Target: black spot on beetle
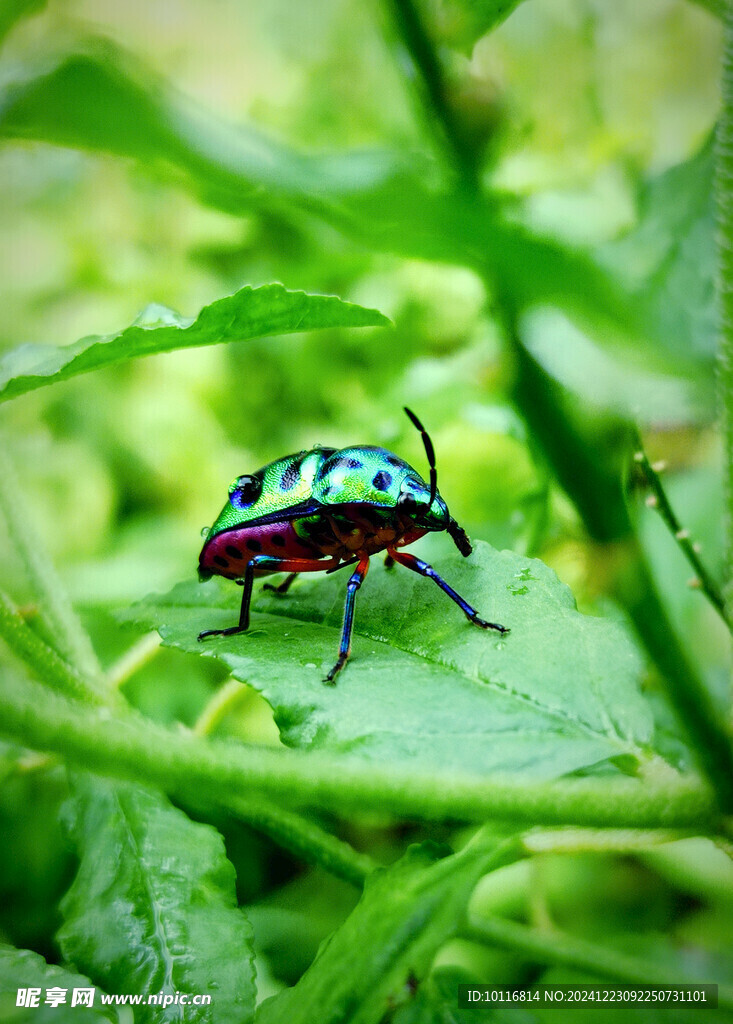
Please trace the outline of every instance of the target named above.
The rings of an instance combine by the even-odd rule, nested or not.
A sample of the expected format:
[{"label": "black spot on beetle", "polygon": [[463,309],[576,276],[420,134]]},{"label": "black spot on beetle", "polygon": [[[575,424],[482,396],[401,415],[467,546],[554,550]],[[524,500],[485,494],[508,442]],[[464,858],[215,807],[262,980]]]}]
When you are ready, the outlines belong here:
[{"label": "black spot on beetle", "polygon": [[383,491],[388,490],[392,482],[392,476],[384,470],[380,470],[375,475],[372,481],[373,486],[378,490]]},{"label": "black spot on beetle", "polygon": [[272,544],[279,547],[284,547],[286,542],[284,537],[280,534],[273,534],[270,538]]},{"label": "black spot on beetle", "polygon": [[356,470],[363,467],[363,463],[359,460],[353,457],[344,456],[332,463],[331,468],[333,470],[340,468],[344,468],[350,470]]},{"label": "black spot on beetle", "polygon": [[213,558],[214,562],[221,567],[228,568],[229,563],[227,559],[216,554]]},{"label": "black spot on beetle", "polygon": [[246,543],[247,548],[251,551],[256,552],[261,552],[262,548],[261,541],[254,539],[249,539]]},{"label": "black spot on beetle", "polygon": [[403,465],[403,461],[397,457],[391,454],[388,454],[384,457],[386,462],[395,467],[399,467]]},{"label": "black spot on beetle", "polygon": [[241,551],[236,547],[232,545],[227,545],[225,549],[227,554],[231,557],[236,560],[241,560],[243,556]]},{"label": "black spot on beetle", "polygon": [[303,460],[303,456],[294,458],[288,465],[281,476],[280,485],[281,490],[288,491],[294,487],[300,478],[301,472],[301,465]]}]

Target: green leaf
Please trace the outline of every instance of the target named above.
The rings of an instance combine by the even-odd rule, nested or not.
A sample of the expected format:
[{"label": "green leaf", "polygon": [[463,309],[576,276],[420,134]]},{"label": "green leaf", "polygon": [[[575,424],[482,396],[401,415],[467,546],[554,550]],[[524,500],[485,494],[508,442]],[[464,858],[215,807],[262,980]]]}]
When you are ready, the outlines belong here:
[{"label": "green leaf", "polygon": [[622,238],[597,250],[598,260],[617,276],[629,294],[635,297],[648,324],[648,335],[661,351],[673,356],[675,364],[693,370],[701,364],[708,372],[717,350],[718,320],[715,303],[716,254],[713,185],[713,144],[710,138],[698,153],[688,160],[667,170],[647,183],[640,194],[638,223],[635,228]]},{"label": "green leaf", "polygon": [[424,158],[373,151],[314,157],[292,150],[251,127],[234,127],[173,97],[165,84],[108,42],[92,41],[85,51],[64,56],[53,68],[9,85],[0,96],[0,135],[110,152],[141,161],[148,172],[153,169],[187,183],[205,202],[235,214],[265,207],[282,215],[283,209],[313,212],[371,249],[409,257],[465,264],[489,276],[516,307],[547,302],[556,304],[588,324],[612,324],[617,331],[636,336],[639,326],[635,310],[613,280],[586,254],[541,238],[506,217],[504,196],[478,196],[436,187],[437,169]]},{"label": "green leaf", "polygon": [[[58,966],[46,963],[42,957],[31,951],[18,949],[5,945],[0,945],[0,1019],[5,1022],[36,1024],[97,1024],[101,1022],[118,1022],[119,1016],[112,1006],[101,1006],[99,990],[94,993],[94,1006],[70,1005],[74,989],[95,987],[88,978]],[[19,988],[40,988],[38,1007],[16,1007]],[[65,989],[65,1003],[56,1007],[45,1003],[47,989]]]},{"label": "green leaf", "polygon": [[450,556],[435,563],[436,570],[486,618],[512,628],[507,637],[475,628],[433,583],[399,566],[386,571],[376,560],[357,598],[352,658],[334,687],[323,686],[324,675],[335,661],[342,624],[346,574],[297,581],[287,595],[257,593],[249,633],[197,642],[198,631],[236,623],[239,590],[223,580],[181,584],[164,597],[151,596],[119,617],[159,629],[166,645],[222,660],[235,676],[261,692],[273,708],[284,741],[289,745],[342,751],[392,764],[402,759],[427,768],[463,769],[478,774],[499,771],[549,779],[626,753],[637,757],[650,739],[651,715],[639,692],[640,662],[626,632],[618,623],[579,614],[569,589],[543,563],[480,543],[470,560]]},{"label": "green leaf", "polygon": [[322,946],[314,962],[295,986],[264,1002],[257,1012],[256,1024],[314,1024],[334,1024],[347,1021],[352,1024],[377,1024],[399,998],[410,978],[425,975],[435,954],[460,925],[469,896],[481,875],[512,857],[512,844],[498,845],[480,837],[458,854],[435,861],[437,850],[432,843],[410,848],[404,857],[390,868],[377,870],[368,879],[360,902],[344,923]]},{"label": "green leaf", "polygon": [[180,176],[208,202],[231,212],[240,212],[265,200],[300,197],[308,208],[317,207],[324,197],[371,184],[393,170],[394,158],[382,153],[355,154],[353,158],[307,156],[294,152],[250,126],[230,126],[190,103],[183,103],[154,73],[107,40],[89,39],[79,52],[61,55],[49,69],[48,61],[36,72],[9,84],[0,95],[0,134],[12,138],[44,140],[61,146],[104,151],[139,160],[165,177]]},{"label": "green leaf", "polygon": [[110,335],[87,337],[65,347],[24,345],[8,353],[0,362],[0,402],[43,386],[133,358],[178,349],[330,327],[382,326],[390,322],[380,312],[345,302],[334,296],[313,295],[300,291],[289,291],[278,283],[255,288],[246,287],[203,308],[195,319],[182,317],[163,306],[152,305],[142,312],[133,325]]},{"label": "green leaf", "polygon": [[436,15],[440,28],[441,38],[448,43],[470,54],[477,40],[500,25],[518,7],[522,0],[448,0],[437,5]]},{"label": "green leaf", "polygon": [[212,996],[209,1006],[168,1006],[143,1006],[136,1011],[136,1024],[184,1019],[201,1022],[245,1022],[252,1019],[255,996],[251,929],[243,913],[236,906],[233,868],[226,858],[222,839],[213,828],[192,822],[160,794],[135,785],[91,780],[79,781],[73,805],[72,836],[80,857],[79,871],[61,906],[65,920],[57,938],[65,956],[113,994],[139,993],[144,995],[181,992]]},{"label": "green leaf", "polygon": [[412,998],[405,996],[405,1005],[399,1007],[391,1024],[537,1024],[536,1019],[520,1007],[514,1006],[503,1008],[497,1005],[482,1005],[477,1003],[468,1008],[458,1008],[458,985],[475,984],[478,980],[459,967],[443,967],[435,970],[419,988]]}]

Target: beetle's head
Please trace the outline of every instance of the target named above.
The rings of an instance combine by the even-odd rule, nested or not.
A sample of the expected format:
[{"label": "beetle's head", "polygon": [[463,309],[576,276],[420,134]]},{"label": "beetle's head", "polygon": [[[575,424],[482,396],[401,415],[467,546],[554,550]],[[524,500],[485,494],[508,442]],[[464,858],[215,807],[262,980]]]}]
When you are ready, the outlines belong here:
[{"label": "beetle's head", "polygon": [[402,517],[408,519],[420,528],[431,531],[447,530],[450,517],[446,504],[437,490],[433,494],[429,485],[416,475],[409,474],[403,479],[397,501],[397,507]]},{"label": "beetle's head", "polygon": [[472,546],[467,534],[450,515],[447,506],[437,491],[437,474],[434,449],[430,438],[420,421],[411,410],[405,407],[405,411],[413,424],[421,433],[430,469],[430,481],[429,486],[419,478],[407,477],[403,482],[397,504],[399,509],[418,526],[427,530],[439,531],[446,530],[453,540],[461,554],[465,557],[471,554]]}]

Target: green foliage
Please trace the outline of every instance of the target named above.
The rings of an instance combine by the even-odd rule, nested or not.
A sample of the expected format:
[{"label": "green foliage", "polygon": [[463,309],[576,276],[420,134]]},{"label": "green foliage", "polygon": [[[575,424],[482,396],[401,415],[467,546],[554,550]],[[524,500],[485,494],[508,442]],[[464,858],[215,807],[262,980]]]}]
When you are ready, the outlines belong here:
[{"label": "green foliage", "polygon": [[[19,950],[3,944],[0,948],[0,1012],[3,1020],[21,1024],[36,1020],[44,1024],[55,1021],[67,1024],[76,1020],[85,1024],[120,1023],[120,1018],[113,1007],[101,1006],[98,993],[95,994],[95,1005],[91,1008],[84,1005],[70,1006],[73,989],[93,987],[89,978],[52,964],[47,964],[41,956],[27,950]],[[16,1005],[18,987],[41,989],[39,1006],[23,1008]],[[66,990],[65,1005],[53,1006],[44,1002],[47,988],[56,988]]]},{"label": "green foliage", "polygon": [[629,290],[641,292],[640,300],[652,327],[650,334],[675,355],[677,362],[712,360],[716,351],[717,331],[714,302],[715,254],[713,242],[715,228],[712,190],[713,168],[712,144],[707,144],[688,161],[671,168],[645,184],[639,203],[639,219],[632,232],[621,239],[605,246],[599,254],[601,260],[612,265],[616,275],[627,280]]},{"label": "green foliage", "polygon": [[[15,0],[2,6],[0,277],[0,398],[2,405],[0,619],[2,643],[0,811],[3,826],[0,972],[4,1019],[307,1021],[437,1024],[466,1018],[539,1024],[546,1011],[456,1011],[456,984],[651,978],[718,981],[723,1007],[733,1005],[730,955],[730,636],[656,520],[631,459],[639,433],[675,509],[713,582],[724,569],[721,477],[731,477],[730,442],[722,460],[712,415],[716,357],[730,348],[730,51],[717,146],[721,36],[721,0],[615,5],[545,0],[385,0],[383,11],[353,1],[94,6],[94,36],[78,8]],[[426,422],[435,446],[441,492],[476,544],[471,558],[459,559],[444,535],[425,536],[415,548],[486,617],[511,627],[506,637],[476,629],[432,582],[376,559],[357,599],[353,656],[334,688],[322,685],[340,639],[346,573],[299,578],[286,596],[256,589],[250,632],[198,643],[198,630],[235,623],[240,592],[228,581],[192,582],[202,523],[212,523],[228,480],[302,447],[382,444],[424,472],[424,447],[399,410],[407,402]],[[114,994],[211,993],[211,1006],[23,1010],[14,1005],[17,987],[82,984]],[[721,247],[714,249],[712,182],[716,183]],[[62,838],[60,805],[66,797],[70,847]],[[119,620],[159,632],[138,639]],[[720,280],[722,323],[712,291]]]},{"label": "green foliage", "polygon": [[0,43],[16,24],[25,18],[37,13],[45,7],[46,0],[6,0],[0,11]]},{"label": "green foliage", "polygon": [[152,305],[142,312],[133,325],[112,335],[85,338],[65,348],[46,346],[23,346],[7,354],[0,365],[0,400],[6,400],[42,386],[134,358],[179,349],[326,327],[363,326],[381,326],[388,320],[376,311],[345,303],[333,296],[317,296],[288,291],[278,284],[254,288],[246,287],[231,296],[218,300],[203,308],[195,319],[184,318],[164,307]]},{"label": "green foliage", "polygon": [[335,659],[341,627],[345,580],[336,575],[294,585],[287,595],[261,593],[257,599],[249,633],[198,643],[198,631],[236,622],[239,592],[224,581],[182,584],[165,597],[152,597],[123,614],[148,628],[158,628],[166,644],[222,660],[233,675],[261,692],[272,708],[287,745],[347,752],[370,759],[478,773],[501,771],[547,779],[617,757],[643,758],[652,727],[649,712],[639,693],[639,658],[619,624],[579,614],[571,594],[541,562],[481,545],[467,563],[455,555],[436,561],[436,570],[489,619],[511,626],[506,638],[474,628],[432,582],[398,567],[388,570],[375,565],[358,595],[352,661],[333,691],[321,682]]},{"label": "green foliage", "polygon": [[[85,970],[111,992],[150,994],[183,992],[213,996],[212,1005],[186,1008],[187,1019],[206,1022],[252,1019],[254,1007],[254,978],[249,925],[234,900],[234,871],[226,859],[221,838],[211,827],[195,824],[157,793],[137,786],[87,779],[77,784],[73,802],[71,834],[80,860],[78,873],[62,904],[63,924],[57,939],[67,961]],[[141,1007],[136,1019],[143,1022],[180,1019],[181,1007]],[[120,919],[115,908],[125,906],[124,918]]]},{"label": "green foliage", "polygon": [[361,900],[342,927],[323,944],[314,962],[297,985],[263,1004],[256,1015],[257,1024],[272,1024],[284,1020],[305,1024],[316,1017],[326,1024],[349,1020],[355,1024],[370,1024],[381,1020],[386,1010],[398,999],[410,978],[424,975],[439,947],[455,932],[463,916],[467,900],[480,875],[511,856],[512,844],[501,845],[479,835],[463,852],[436,861],[436,850],[426,846],[410,848],[401,860],[388,869],[377,870],[368,880]]},{"label": "green foliage", "polygon": [[434,6],[439,9],[435,12],[441,23],[441,36],[459,49],[470,53],[476,41],[507,18],[522,0],[452,0],[452,2]]},{"label": "green foliage", "polygon": [[[144,161],[149,165],[172,165],[206,201],[226,211],[242,213],[263,207],[279,211],[283,201],[297,209],[316,212],[343,231],[375,249],[410,257],[461,263],[486,269],[500,290],[518,306],[551,301],[593,325],[601,323],[632,335],[638,330],[638,314],[616,283],[582,252],[574,252],[536,235],[504,216],[505,201],[501,195],[479,196],[435,188],[436,168],[421,159],[414,168],[385,153],[348,152],[338,159],[307,155],[294,151],[252,129],[221,124],[172,98],[142,67],[130,68],[129,59],[106,43],[103,47],[65,57],[51,70],[9,86],[0,102],[0,132],[7,136],[103,150]],[[91,93],[97,98],[93,108],[83,101]]]}]

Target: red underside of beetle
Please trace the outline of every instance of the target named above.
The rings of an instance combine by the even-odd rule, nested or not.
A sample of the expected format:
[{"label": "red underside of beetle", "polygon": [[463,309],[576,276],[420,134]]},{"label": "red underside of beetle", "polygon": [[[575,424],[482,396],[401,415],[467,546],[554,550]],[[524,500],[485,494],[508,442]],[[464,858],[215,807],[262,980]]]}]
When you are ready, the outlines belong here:
[{"label": "red underside of beetle", "polygon": [[[221,532],[205,544],[200,556],[199,567],[203,575],[216,574],[232,579],[243,578],[248,561],[259,554],[305,563],[297,571],[321,571],[320,559],[329,559],[329,567],[333,559],[348,560],[355,556],[372,555],[391,546],[402,547],[413,542],[427,531],[416,528],[411,521],[386,523],[375,519],[373,507],[354,505],[340,508],[337,519],[325,513],[307,541],[300,535],[289,521],[259,525],[254,524]],[[256,575],[267,575],[277,570],[256,569]],[[344,520],[344,508],[348,508],[348,521]]]}]

